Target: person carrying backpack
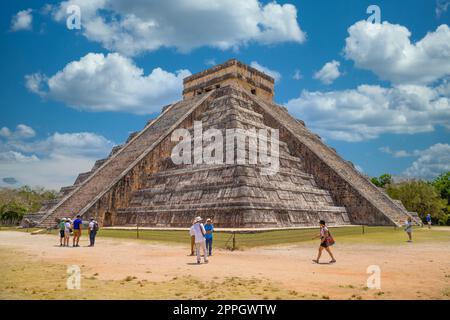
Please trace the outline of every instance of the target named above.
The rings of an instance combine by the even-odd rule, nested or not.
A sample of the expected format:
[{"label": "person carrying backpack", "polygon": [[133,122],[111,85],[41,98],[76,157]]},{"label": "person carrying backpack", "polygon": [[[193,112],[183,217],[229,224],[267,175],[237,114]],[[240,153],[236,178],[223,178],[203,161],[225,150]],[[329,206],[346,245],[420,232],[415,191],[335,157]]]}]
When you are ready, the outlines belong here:
[{"label": "person carrying backpack", "polygon": [[95,238],[99,228],[98,222],[92,217],[91,216],[90,221],[88,226],[90,245],[89,243],[89,247],[93,247],[95,244]]},{"label": "person carrying backpack", "polygon": [[431,229],[432,222],[431,215],[428,213],[426,216],[426,221],[429,229]]},{"label": "person carrying backpack", "polygon": [[328,253],[332,259],[329,263],[335,263],[336,261],[330,249],[330,245],[331,247],[335,242],[330,233],[328,229],[324,220],[320,220],[320,234],[312,239],[315,239],[320,237],[321,240],[317,258],[312,262],[318,263],[322,253],[323,249],[325,249]]},{"label": "person carrying backpack", "polygon": [[59,223],[58,225],[59,229],[60,246],[63,246],[63,242],[65,238],[65,225],[66,219],[64,218],[62,218]]}]

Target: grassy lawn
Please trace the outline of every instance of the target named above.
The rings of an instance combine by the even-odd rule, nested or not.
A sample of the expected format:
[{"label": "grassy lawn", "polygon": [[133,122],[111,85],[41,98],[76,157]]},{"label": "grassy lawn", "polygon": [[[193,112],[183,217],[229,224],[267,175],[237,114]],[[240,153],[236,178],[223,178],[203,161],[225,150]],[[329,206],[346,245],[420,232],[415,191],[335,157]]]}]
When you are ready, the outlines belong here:
[{"label": "grassy lawn", "polygon": [[[330,228],[330,231],[338,243],[352,243],[385,244],[392,245],[404,243],[406,239],[406,235],[402,228],[386,227],[364,227],[364,235],[362,227],[345,227],[343,228]],[[319,241],[310,239],[318,233],[317,229],[306,229],[290,230],[270,231],[254,233],[235,233],[235,249],[241,249],[271,245],[277,245],[316,242]],[[166,231],[140,230],[138,239],[143,240],[170,243],[181,243],[185,244],[189,243],[189,237],[186,231]],[[443,228],[435,227],[430,230],[423,228],[416,228],[413,233],[413,240],[417,242],[442,241],[450,241],[450,231]],[[109,230],[105,229],[100,231],[99,236],[104,237],[132,239],[137,239],[136,230]],[[214,246],[221,248],[231,248],[233,245],[233,234],[222,232],[216,232],[214,235]]]},{"label": "grassy lawn", "polygon": [[[234,238],[234,249],[243,249],[263,246],[318,242],[310,239],[318,233],[318,228],[313,229],[304,229],[290,230],[270,231],[251,233],[237,233],[234,235],[228,232],[215,232],[214,237],[214,246],[220,248],[225,248],[229,249],[233,248],[233,236]],[[375,244],[392,245],[404,243],[406,239],[406,235],[402,228],[386,227],[364,227],[364,234],[362,227],[343,227],[339,228],[329,228],[337,243],[356,243]],[[139,230],[139,240],[143,241],[158,242],[169,244],[188,244],[190,240],[187,231],[147,230]],[[426,228],[414,228],[413,237],[414,242],[446,241],[450,241],[450,231],[448,227],[434,227],[430,230]],[[98,234],[98,237],[103,237],[123,239],[138,239],[136,230],[101,229]],[[3,226],[0,230],[8,230],[27,231],[24,229],[4,228]],[[53,230],[51,233],[56,235],[58,230]],[[30,233],[36,229],[30,229]]]}]

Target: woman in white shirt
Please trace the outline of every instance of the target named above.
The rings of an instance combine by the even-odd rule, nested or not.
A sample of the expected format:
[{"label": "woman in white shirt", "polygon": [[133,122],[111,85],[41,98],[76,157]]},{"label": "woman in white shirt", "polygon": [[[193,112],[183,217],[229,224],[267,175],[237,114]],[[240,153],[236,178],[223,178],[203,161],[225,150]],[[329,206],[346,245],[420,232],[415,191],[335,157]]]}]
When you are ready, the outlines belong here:
[{"label": "woman in white shirt", "polygon": [[64,230],[64,246],[69,246],[70,238],[71,224],[71,220],[69,219],[67,219],[64,225],[65,229]]}]

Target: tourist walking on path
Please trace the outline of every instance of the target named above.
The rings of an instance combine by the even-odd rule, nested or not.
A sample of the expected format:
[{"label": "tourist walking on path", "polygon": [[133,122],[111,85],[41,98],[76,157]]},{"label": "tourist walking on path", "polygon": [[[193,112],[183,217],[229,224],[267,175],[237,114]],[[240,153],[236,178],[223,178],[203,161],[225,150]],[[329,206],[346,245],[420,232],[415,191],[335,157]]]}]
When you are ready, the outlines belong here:
[{"label": "tourist walking on path", "polygon": [[318,263],[320,258],[322,254],[323,248],[327,251],[330,256],[332,260],[328,263],[335,263],[336,261],[330,249],[330,245],[331,247],[334,243],[334,240],[331,235],[328,229],[324,220],[320,220],[320,234],[313,238],[314,239],[321,237],[320,238],[320,244],[317,257],[313,262]]},{"label": "tourist walking on path", "polygon": [[212,254],[212,250],[213,236],[214,227],[210,218],[208,218],[204,227],[206,232],[205,236],[206,248],[207,251],[209,256],[213,255]]},{"label": "tourist walking on path", "polygon": [[74,233],[73,240],[73,247],[79,247],[79,240],[81,235],[82,227],[82,223],[81,216],[79,215],[77,215],[75,220],[73,222],[73,235]]},{"label": "tourist walking on path", "polygon": [[412,242],[412,219],[413,218],[409,217],[408,218],[404,226],[405,226],[405,232],[407,233],[408,237],[408,242]]},{"label": "tourist walking on path", "polygon": [[204,227],[202,223],[201,224],[202,218],[200,217],[196,217],[192,226],[191,225],[190,234],[194,234],[195,238],[195,252],[196,250],[197,263],[200,264],[201,260],[200,249],[202,249],[205,263],[208,263],[208,258],[206,250],[205,236],[206,232]]},{"label": "tourist walking on path", "polygon": [[99,228],[98,227],[98,222],[92,217],[91,216],[90,221],[88,227],[89,238],[90,242],[89,247],[94,247],[96,235]]},{"label": "tourist walking on path", "polygon": [[431,229],[432,222],[431,218],[431,214],[428,213],[426,216],[426,221],[429,229]]},{"label": "tourist walking on path", "polygon": [[[191,252],[190,256],[194,256],[195,254],[195,234],[192,227],[191,228],[189,233],[190,233]],[[194,221],[193,220],[192,225],[196,222]]]},{"label": "tourist walking on path", "polygon": [[65,219],[64,230],[64,246],[69,246],[70,239],[71,227],[71,223],[70,219]]},{"label": "tourist walking on path", "polygon": [[66,219],[64,218],[62,218],[59,223],[59,230],[60,246],[61,246],[65,245],[63,243],[65,236],[65,225]]}]

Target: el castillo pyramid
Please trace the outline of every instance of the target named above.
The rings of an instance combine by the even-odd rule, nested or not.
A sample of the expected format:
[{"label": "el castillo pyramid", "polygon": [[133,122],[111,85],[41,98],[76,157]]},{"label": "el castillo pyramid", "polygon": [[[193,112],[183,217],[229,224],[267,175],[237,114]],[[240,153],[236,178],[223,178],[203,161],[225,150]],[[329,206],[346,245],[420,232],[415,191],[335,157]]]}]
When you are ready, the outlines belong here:
[{"label": "el castillo pyramid", "polygon": [[[292,117],[285,108],[274,103],[274,80],[269,76],[236,60],[231,60],[184,79],[183,100],[164,107],[157,118],[148,122],[141,131],[131,134],[125,144],[114,147],[108,158],[97,161],[91,171],[80,174],[73,185],[61,189],[59,198],[45,203],[39,213],[32,216],[39,227],[52,227],[60,217],[73,217],[79,213],[86,218],[94,215],[102,226],[132,225],[138,223],[145,226],[164,227],[188,227],[195,216],[213,217],[216,227],[241,228],[261,228],[315,226],[321,218],[331,225],[363,224],[368,225],[398,225],[406,219],[409,214],[402,205],[394,201],[374,185],[349,162],[343,159],[318,136],[306,128],[303,122]],[[245,163],[217,164],[190,164],[174,165],[170,154],[177,142],[170,139],[175,129],[186,128],[192,133],[195,121],[201,121],[204,130],[215,128],[224,132],[228,129],[274,128],[279,131],[279,170],[273,174],[263,174],[261,165]]]}]

